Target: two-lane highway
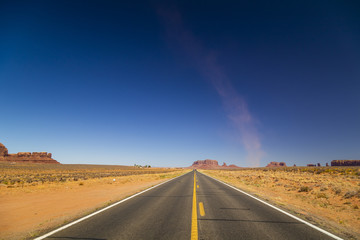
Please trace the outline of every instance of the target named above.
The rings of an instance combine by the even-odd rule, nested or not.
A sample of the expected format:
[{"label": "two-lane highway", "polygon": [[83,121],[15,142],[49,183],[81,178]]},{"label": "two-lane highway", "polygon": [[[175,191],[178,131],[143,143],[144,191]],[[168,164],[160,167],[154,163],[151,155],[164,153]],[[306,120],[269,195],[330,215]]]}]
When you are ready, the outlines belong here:
[{"label": "two-lane highway", "polygon": [[70,226],[45,238],[48,239],[82,239],[86,240],[115,239],[333,239],[327,235],[312,228],[238,191],[196,171],[186,174],[119,204],[91,217]]}]

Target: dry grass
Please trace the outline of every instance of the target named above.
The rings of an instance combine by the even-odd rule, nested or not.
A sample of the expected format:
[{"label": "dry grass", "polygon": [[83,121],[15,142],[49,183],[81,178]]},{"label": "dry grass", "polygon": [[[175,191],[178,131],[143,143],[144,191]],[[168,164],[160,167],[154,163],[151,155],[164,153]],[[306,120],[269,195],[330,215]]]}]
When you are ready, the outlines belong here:
[{"label": "dry grass", "polygon": [[309,221],[311,221],[345,238],[352,239],[360,239],[360,167],[290,167],[288,168],[260,168],[236,170],[199,170],[202,172],[231,184],[271,202],[281,207],[296,213],[301,217]]},{"label": "dry grass", "polygon": [[19,187],[40,185],[46,183],[56,183],[77,181],[81,181],[91,179],[99,179],[107,177],[115,177],[145,174],[151,174],[171,172],[175,169],[159,168],[151,168],[143,169],[129,166],[93,165],[62,164],[19,164],[0,163],[0,185],[3,186],[5,185],[10,188],[13,187]]}]

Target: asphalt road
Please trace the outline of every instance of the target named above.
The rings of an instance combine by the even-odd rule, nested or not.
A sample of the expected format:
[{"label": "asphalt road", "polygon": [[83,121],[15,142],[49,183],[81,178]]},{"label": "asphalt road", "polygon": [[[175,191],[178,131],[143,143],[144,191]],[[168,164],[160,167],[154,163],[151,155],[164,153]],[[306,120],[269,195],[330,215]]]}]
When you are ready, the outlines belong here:
[{"label": "asphalt road", "polygon": [[[137,239],[260,239],[333,239],[328,236],[256,200],[196,171],[197,182],[194,186],[194,173],[191,172],[157,187],[120,204],[47,237],[46,239],[82,239],[86,240]],[[196,200],[196,210],[193,214],[193,204]],[[196,188],[196,199],[194,199],[194,188]]]}]

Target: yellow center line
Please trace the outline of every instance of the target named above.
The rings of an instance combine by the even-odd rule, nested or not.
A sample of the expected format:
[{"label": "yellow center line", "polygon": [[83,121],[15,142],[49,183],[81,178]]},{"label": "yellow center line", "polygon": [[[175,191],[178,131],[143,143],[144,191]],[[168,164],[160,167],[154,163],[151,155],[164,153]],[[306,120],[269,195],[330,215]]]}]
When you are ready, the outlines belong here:
[{"label": "yellow center line", "polygon": [[197,215],[197,208],[196,191],[196,174],[194,170],[194,182],[193,195],[192,212],[192,216],[191,233],[191,240],[198,240],[198,232]]},{"label": "yellow center line", "polygon": [[205,212],[203,202],[200,202],[199,205],[199,211],[201,216],[205,216]]}]

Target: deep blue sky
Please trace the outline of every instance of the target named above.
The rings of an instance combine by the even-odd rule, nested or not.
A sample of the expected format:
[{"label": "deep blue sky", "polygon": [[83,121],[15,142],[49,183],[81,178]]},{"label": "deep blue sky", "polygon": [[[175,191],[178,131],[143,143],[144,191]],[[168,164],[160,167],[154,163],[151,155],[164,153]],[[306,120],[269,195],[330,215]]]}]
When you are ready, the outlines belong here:
[{"label": "deep blue sky", "polygon": [[131,165],[135,163],[156,166],[189,166],[195,160],[208,158],[241,166],[264,166],[271,161],[284,161],[288,164],[326,163],[334,159],[360,159],[360,6],[358,1],[186,1],[171,2],[141,1],[137,3],[124,3],[125,1],[63,1],[0,1],[0,141],[13,153],[21,151],[49,151],[60,163],[86,163]]}]

